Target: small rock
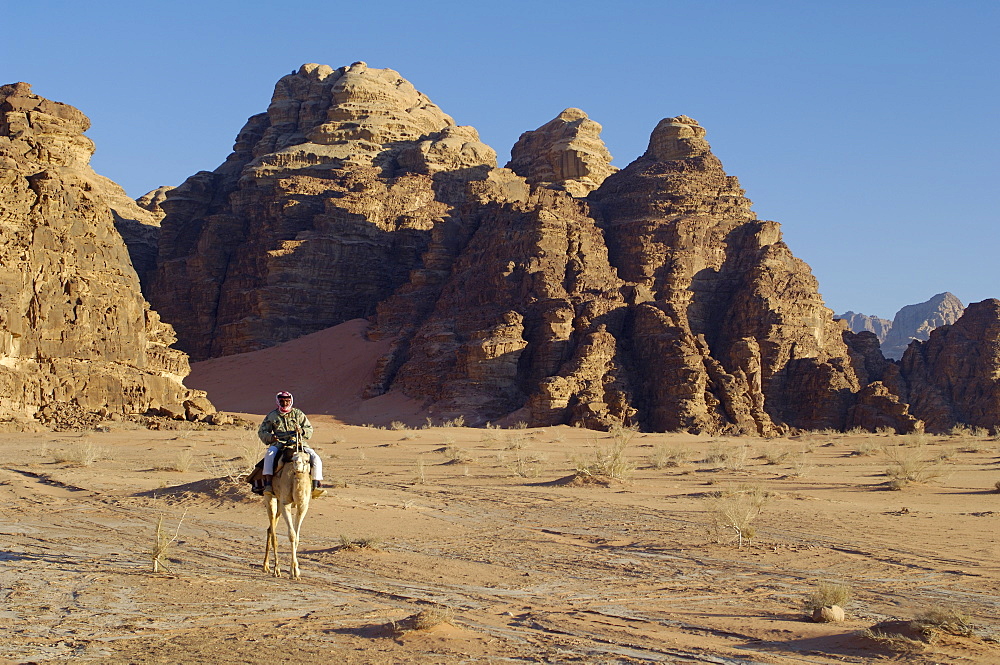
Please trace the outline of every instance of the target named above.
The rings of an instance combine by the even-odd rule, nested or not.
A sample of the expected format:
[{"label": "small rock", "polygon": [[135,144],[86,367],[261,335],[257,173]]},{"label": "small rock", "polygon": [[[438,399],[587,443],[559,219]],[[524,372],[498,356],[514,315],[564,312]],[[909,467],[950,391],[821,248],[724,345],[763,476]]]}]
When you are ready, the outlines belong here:
[{"label": "small rock", "polygon": [[813,620],[820,623],[833,622],[840,622],[845,620],[845,613],[842,607],[835,605],[830,606],[826,606],[815,609],[813,613]]}]

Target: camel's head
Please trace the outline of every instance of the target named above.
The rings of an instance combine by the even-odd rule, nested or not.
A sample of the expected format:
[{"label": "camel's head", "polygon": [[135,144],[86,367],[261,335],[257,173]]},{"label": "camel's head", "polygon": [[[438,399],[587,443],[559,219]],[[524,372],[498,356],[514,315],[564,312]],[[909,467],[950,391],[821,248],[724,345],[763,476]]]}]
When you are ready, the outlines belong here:
[{"label": "camel's head", "polygon": [[297,474],[310,474],[311,468],[311,463],[310,456],[307,452],[301,451],[297,451],[293,453],[290,461],[286,462],[287,465],[291,465],[293,471]]}]

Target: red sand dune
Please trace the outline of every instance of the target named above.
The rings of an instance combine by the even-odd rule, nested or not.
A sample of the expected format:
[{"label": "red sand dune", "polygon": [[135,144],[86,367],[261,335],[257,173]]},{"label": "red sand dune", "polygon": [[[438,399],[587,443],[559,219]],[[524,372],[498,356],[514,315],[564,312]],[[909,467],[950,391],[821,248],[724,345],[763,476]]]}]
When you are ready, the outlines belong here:
[{"label": "red sand dune", "polygon": [[387,424],[396,419],[411,425],[424,423],[424,416],[419,402],[393,392],[365,401],[360,396],[371,380],[377,359],[389,349],[390,340],[368,341],[363,335],[369,324],[365,319],[355,319],[272,348],[194,363],[185,383],[188,387],[207,391],[210,400],[220,410],[239,413],[263,414],[274,408],[274,394],[282,389],[294,393],[296,406],[311,415],[327,415],[344,424]]}]

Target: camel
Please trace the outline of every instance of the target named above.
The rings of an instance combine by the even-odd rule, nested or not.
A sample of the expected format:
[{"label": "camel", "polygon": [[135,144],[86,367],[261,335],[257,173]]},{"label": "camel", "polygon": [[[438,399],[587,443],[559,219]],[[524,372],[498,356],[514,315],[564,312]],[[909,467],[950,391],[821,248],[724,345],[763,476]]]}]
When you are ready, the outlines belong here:
[{"label": "camel", "polygon": [[[278,559],[276,530],[279,508],[288,528],[288,536],[291,548],[291,578],[298,579],[300,575],[297,553],[301,525],[309,508],[312,495],[312,487],[310,457],[308,453],[302,450],[297,450],[291,453],[291,459],[278,469],[272,479],[273,493],[264,494],[265,504],[269,520],[263,568],[265,572],[272,573],[268,556],[273,550],[274,558],[273,576],[281,577]],[[295,512],[294,519],[290,511],[293,505]]]}]

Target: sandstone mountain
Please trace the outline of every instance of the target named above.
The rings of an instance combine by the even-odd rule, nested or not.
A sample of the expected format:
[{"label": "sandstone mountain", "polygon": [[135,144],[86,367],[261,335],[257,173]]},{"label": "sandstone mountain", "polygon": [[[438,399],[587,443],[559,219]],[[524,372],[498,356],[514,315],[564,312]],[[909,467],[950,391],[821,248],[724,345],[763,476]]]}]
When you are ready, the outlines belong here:
[{"label": "sandstone mountain", "polygon": [[187,356],[170,346],[176,340],[172,331],[147,304],[118,227],[151,222],[147,215],[118,185],[95,173],[88,164],[95,146],[83,133],[90,122],[78,109],[34,95],[26,82],[0,86],[0,315],[0,421],[57,421],[68,412],[141,413],[156,409],[197,418],[213,410],[202,392],[185,389],[181,381],[189,372]]},{"label": "sandstone mountain", "polygon": [[889,331],[882,342],[882,352],[888,358],[901,359],[909,344],[914,340],[925,341],[929,338],[930,332],[936,328],[956,322],[963,313],[965,307],[958,298],[948,291],[934,296],[925,302],[903,307],[896,313]]},{"label": "sandstone mountain", "polygon": [[[617,173],[599,136],[600,126],[572,108],[519,140],[507,169],[496,168],[495,154],[470,127],[461,127],[395,72],[356,64],[338,69],[310,64],[278,81],[268,111],[249,119],[226,162],[212,172],[200,172],[166,195],[157,269],[148,292],[150,301],[178,330],[179,346],[201,359],[263,348],[357,317],[369,317],[374,337],[392,340],[367,394],[398,390],[424,401],[438,417],[463,415],[470,424],[499,419],[537,424],[578,423],[598,428],[625,421],[660,430],[772,432],[793,428],[841,428],[874,412],[906,429],[913,424],[875,390],[864,395],[841,326],[823,304],[813,275],[783,244],[778,223],[757,220],[736,178],[725,173],[697,122],[684,116],[664,119],[652,132],[647,153]],[[864,397],[864,416],[853,415]]]},{"label": "sandstone mountain", "polygon": [[495,151],[480,142],[474,129],[460,126],[394,71],[371,69],[361,62],[336,70],[324,65],[309,64],[278,81],[267,112],[251,117],[238,136],[232,153],[216,171],[198,173],[167,194],[156,275],[147,293],[151,303],[177,330],[180,348],[200,359],[260,349],[352,319],[374,315],[377,305],[408,281],[415,269],[428,279],[450,268],[451,252],[426,257],[432,239],[449,248],[466,236],[466,181],[482,177],[496,165]]},{"label": "sandstone mountain", "polygon": [[959,424],[991,429],[1000,427],[1000,317],[1000,300],[991,299],[969,305],[953,324],[939,326],[930,332],[926,341],[914,341],[908,346],[900,362],[888,364],[884,373],[884,382],[895,395],[909,404],[912,414],[922,420],[929,431],[944,432]]},{"label": "sandstone mountain", "polygon": [[835,315],[835,319],[842,320],[847,323],[849,330],[855,333],[866,332],[872,332],[881,344],[884,340],[892,326],[892,321],[881,318],[875,315],[867,315],[850,311],[843,314]]}]

